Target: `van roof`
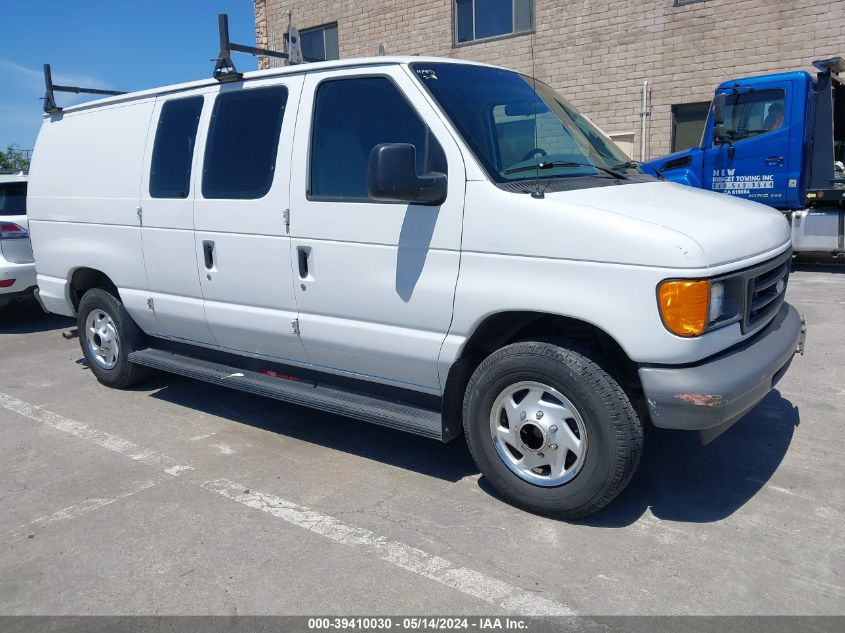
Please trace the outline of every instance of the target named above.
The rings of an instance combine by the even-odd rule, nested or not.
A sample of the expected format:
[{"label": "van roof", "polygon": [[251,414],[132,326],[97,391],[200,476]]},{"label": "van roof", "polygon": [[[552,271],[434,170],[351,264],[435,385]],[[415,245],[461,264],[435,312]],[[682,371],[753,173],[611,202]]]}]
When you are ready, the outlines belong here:
[{"label": "van roof", "polygon": [[[500,68],[496,66],[468,60],[423,56],[380,56],[376,57],[355,58],[306,63],[247,72],[242,73],[244,81],[327,70],[370,66],[401,65],[423,62],[434,63],[449,63]],[[137,91],[108,97],[62,108],[62,113],[67,113],[130,101],[220,84],[215,78],[209,78]],[[45,113],[45,117],[52,116]]]}]

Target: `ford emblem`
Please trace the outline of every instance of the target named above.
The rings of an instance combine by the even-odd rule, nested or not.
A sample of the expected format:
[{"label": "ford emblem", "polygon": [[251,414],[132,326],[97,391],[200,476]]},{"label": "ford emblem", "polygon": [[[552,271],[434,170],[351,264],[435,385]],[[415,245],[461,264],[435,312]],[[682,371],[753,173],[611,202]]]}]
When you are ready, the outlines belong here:
[{"label": "ford emblem", "polygon": [[785,283],[783,279],[779,280],[776,286],[776,290],[778,294],[782,293],[783,292],[785,288]]}]

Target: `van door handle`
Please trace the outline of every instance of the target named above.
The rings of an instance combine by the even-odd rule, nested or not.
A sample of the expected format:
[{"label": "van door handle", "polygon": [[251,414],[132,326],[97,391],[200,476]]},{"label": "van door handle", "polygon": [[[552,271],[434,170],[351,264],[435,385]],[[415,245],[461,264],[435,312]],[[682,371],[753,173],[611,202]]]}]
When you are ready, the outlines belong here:
[{"label": "van door handle", "polygon": [[203,250],[205,266],[207,270],[212,270],[214,267],[214,249],[215,245],[213,241],[203,241]]},{"label": "van door handle", "polygon": [[782,165],[784,160],[784,156],[771,156],[765,159],[766,165]]},{"label": "van door handle", "polygon": [[308,261],[310,249],[302,247],[297,247],[298,258],[298,262],[299,274],[301,279],[306,279],[309,274],[309,270]]}]

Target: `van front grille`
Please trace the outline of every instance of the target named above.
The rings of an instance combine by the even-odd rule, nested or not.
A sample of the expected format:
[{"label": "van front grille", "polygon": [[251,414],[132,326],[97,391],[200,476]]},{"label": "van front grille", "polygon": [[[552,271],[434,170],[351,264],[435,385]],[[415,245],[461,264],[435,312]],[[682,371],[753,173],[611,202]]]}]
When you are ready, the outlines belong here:
[{"label": "van front grille", "polygon": [[790,268],[790,256],[785,259],[781,256],[775,260],[768,262],[758,269],[751,271],[751,276],[748,281],[747,297],[743,325],[743,331],[752,331],[768,322],[780,308],[784,301]]}]

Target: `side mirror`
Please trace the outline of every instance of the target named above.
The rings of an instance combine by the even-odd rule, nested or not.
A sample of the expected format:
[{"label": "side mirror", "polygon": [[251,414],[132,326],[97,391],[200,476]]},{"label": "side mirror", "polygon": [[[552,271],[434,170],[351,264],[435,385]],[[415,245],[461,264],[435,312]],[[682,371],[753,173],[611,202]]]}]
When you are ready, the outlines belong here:
[{"label": "side mirror", "polygon": [[730,135],[724,124],[725,122],[725,114],[724,116],[727,94],[718,94],[714,97],[713,104],[713,144],[717,145],[726,143],[732,140]]},{"label": "side mirror", "polygon": [[416,169],[416,149],[414,145],[403,143],[386,143],[375,146],[370,153],[368,173],[368,192],[371,199],[427,205],[440,205],[445,201],[447,193],[447,175],[435,171],[418,177]]},{"label": "side mirror", "polygon": [[725,109],[727,94],[717,94],[714,98],[713,104],[714,106],[714,126],[723,126],[725,121],[724,113]]}]

